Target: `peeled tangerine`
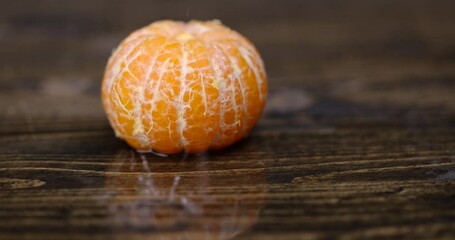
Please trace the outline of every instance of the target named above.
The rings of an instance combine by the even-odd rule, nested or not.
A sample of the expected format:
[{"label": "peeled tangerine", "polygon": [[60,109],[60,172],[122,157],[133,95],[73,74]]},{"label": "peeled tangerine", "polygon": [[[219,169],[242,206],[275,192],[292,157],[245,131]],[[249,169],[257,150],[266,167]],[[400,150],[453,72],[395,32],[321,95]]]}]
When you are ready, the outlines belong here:
[{"label": "peeled tangerine", "polygon": [[267,91],[266,75],[263,63],[259,54],[251,42],[244,37],[215,20],[206,22],[192,21],[188,23],[167,20],[155,22],[130,34],[118,47],[108,61],[102,85],[102,96],[103,104],[109,120],[117,136],[139,151],[156,151],[161,153],[172,154],[183,151],[194,153],[226,147],[241,139],[250,132],[258,120],[264,108]]}]

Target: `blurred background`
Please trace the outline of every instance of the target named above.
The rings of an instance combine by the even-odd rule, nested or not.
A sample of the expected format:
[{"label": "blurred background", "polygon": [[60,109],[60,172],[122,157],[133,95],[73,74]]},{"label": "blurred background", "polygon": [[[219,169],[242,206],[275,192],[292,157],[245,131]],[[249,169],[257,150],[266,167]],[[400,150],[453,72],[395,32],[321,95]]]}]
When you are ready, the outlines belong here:
[{"label": "blurred background", "polygon": [[[453,79],[455,72],[455,22],[453,1],[416,1],[348,0],[309,1],[293,0],[279,2],[270,0],[260,1],[251,0],[233,1],[189,1],[183,0],[157,1],[137,0],[133,1],[105,0],[77,1],[44,1],[3,0],[0,4],[0,109],[3,120],[21,121],[27,118],[47,118],[61,116],[88,121],[104,119],[98,95],[104,67],[111,52],[129,33],[156,20],[165,19],[187,20],[194,19],[206,20],[217,19],[246,36],[257,46],[265,61],[271,89],[286,87],[307,90],[304,97],[296,90],[289,101],[306,108],[312,99],[320,96],[341,98],[362,104],[375,103],[404,106],[440,106],[453,108]],[[282,111],[275,106],[282,104],[273,99],[267,111]],[[404,85],[407,89],[404,94],[396,89]],[[23,97],[11,98],[11,94],[18,94]]]}]

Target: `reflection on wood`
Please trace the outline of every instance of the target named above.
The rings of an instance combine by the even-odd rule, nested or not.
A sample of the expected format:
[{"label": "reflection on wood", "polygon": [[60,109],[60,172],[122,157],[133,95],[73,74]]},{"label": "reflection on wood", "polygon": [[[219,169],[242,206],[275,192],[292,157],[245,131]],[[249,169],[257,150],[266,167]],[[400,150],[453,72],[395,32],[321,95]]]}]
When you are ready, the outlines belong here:
[{"label": "reflection on wood", "polygon": [[156,172],[153,159],[157,157],[139,153],[120,151],[115,158],[115,167],[106,170],[111,173],[105,179],[106,196],[99,199],[109,208],[109,216],[112,229],[143,229],[150,230],[157,229],[162,232],[152,236],[162,239],[229,239],[247,230],[257,221],[258,213],[263,203],[266,191],[266,187],[263,167],[257,170],[246,173],[232,171],[220,174],[211,168],[209,155],[182,156],[181,161],[192,162],[190,169],[183,165],[176,164],[171,173]]}]

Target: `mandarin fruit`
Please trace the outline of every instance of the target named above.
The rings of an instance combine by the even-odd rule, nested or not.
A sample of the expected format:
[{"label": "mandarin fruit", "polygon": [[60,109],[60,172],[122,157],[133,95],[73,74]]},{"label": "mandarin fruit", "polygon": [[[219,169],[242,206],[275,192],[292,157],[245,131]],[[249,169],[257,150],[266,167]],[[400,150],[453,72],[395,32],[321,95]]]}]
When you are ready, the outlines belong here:
[{"label": "mandarin fruit", "polygon": [[267,91],[266,75],[262,59],[252,43],[244,37],[215,20],[206,22],[192,21],[188,23],[167,20],[155,22],[130,34],[113,53],[108,62],[102,84],[102,95],[103,105],[110,123],[118,137],[125,140],[130,146],[142,151],[156,151],[161,153],[172,154],[184,151],[191,153],[203,152],[209,149],[221,149],[245,137],[252,129],[258,120],[264,108]]}]

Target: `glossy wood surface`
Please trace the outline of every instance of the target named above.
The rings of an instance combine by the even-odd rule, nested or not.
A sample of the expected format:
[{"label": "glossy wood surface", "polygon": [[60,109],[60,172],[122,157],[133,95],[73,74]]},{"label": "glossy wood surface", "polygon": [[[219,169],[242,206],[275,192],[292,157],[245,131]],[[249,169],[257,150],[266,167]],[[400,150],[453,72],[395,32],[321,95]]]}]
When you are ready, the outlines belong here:
[{"label": "glossy wood surface", "polygon": [[[453,1],[297,1],[175,1],[0,1],[0,239],[318,239],[455,239],[455,18]],[[249,38],[256,44],[266,63],[270,90],[266,111],[251,135],[240,143],[222,151],[203,154],[165,157],[137,153],[115,137],[103,113],[99,93],[104,66],[113,48],[130,32],[155,20],[164,18],[179,19],[220,19]]]}]

